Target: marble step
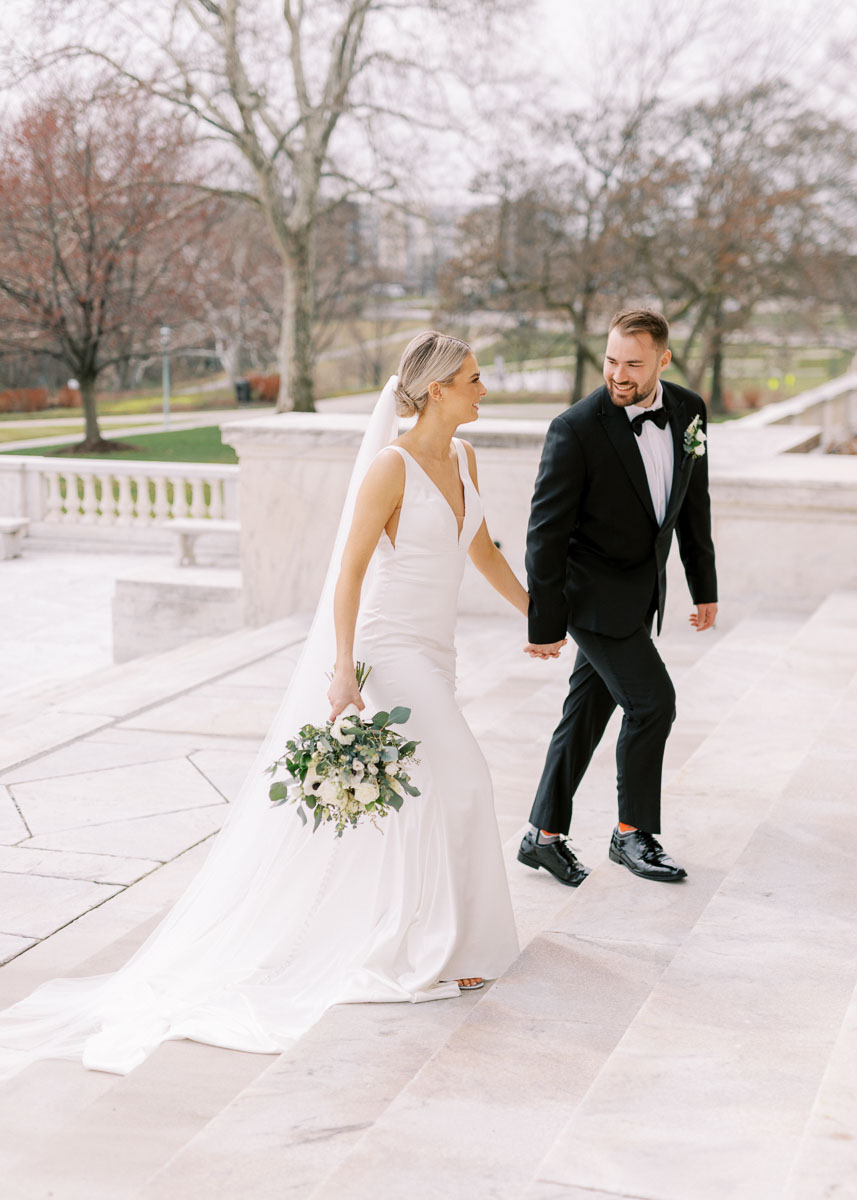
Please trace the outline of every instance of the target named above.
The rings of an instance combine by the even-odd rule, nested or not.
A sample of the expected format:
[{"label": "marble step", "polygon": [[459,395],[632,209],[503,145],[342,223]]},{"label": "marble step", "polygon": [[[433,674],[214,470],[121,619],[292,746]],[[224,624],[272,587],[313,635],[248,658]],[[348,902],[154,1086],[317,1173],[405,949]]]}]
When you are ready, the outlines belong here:
[{"label": "marble step", "polygon": [[[430,1005],[398,1013],[376,1006],[331,1010],[290,1054],[283,1056],[157,1174],[142,1194],[149,1200],[171,1196],[204,1196],[224,1189],[231,1177],[242,1178],[251,1195],[375,1194],[454,1195],[457,1176],[466,1179],[468,1195],[484,1170],[493,1182],[490,1160],[507,1157],[482,1138],[474,1148],[467,1122],[481,1119],[487,1099],[483,1078],[474,1090],[470,1084],[474,1038],[483,1051],[496,1040],[497,1027],[510,1036],[508,1055],[489,1051],[506,1072],[496,1081],[498,1096],[517,1095],[528,1072],[525,1048],[535,1032],[558,1031],[567,1011],[568,962],[562,934],[539,935],[540,929],[562,929],[562,916],[580,906],[616,913],[614,892],[625,880],[649,890],[635,902],[637,918],[661,930],[665,897],[611,865],[599,868],[573,898],[544,872],[531,872],[514,862],[521,825],[505,845],[522,942],[536,939],[511,971],[491,988],[467,998],[468,1011],[453,1005]],[[674,926],[652,962],[636,961],[623,942],[600,957],[625,976],[626,989],[649,988],[679,935]],[[615,820],[613,746],[593,761],[591,786],[608,822]],[[524,1087],[520,1108],[531,1110],[524,1127],[540,1124],[546,1108],[557,1104],[564,1120],[568,1083],[565,1072],[551,1068],[553,1094],[532,1104],[532,1087]],[[625,998],[611,1015],[614,1044],[627,1024],[635,1000]],[[556,709],[555,695],[534,706],[546,741]],[[497,738],[508,737],[508,727],[526,714],[497,709]],[[401,1110],[415,1089],[414,1112],[429,1112],[427,1122],[402,1120]],[[450,1136],[457,1152],[463,1139],[464,1151],[448,1168],[427,1161],[435,1156],[447,1163]],[[603,1003],[590,989],[582,999],[591,1021]],[[518,1157],[521,1127],[517,1108],[508,1135]],[[378,1057],[377,1036],[385,1030],[396,1052]],[[565,1051],[535,1047],[540,1061],[565,1060]],[[575,1045],[580,1045],[588,1018],[578,1016]],[[517,1005],[510,1032],[505,995]],[[519,1178],[524,1184],[540,1154],[536,1152]],[[687,664],[703,661],[695,643]],[[696,898],[693,914],[703,907],[708,891]],[[488,738],[493,726],[482,722],[481,738]],[[746,684],[736,671],[735,694]],[[420,1084],[431,1075],[428,1097]],[[365,1098],[358,1081],[369,1080]],[[317,1152],[320,1140],[325,1142],[324,1157]],[[411,1167],[399,1175],[404,1159]],[[533,1005],[534,980],[539,1000]],[[590,1076],[596,1067],[590,1054]],[[434,1127],[439,1115],[444,1129]]]},{"label": "marble step", "polygon": [[[708,903],[738,851],[725,843],[719,864],[709,865],[707,849],[687,839],[678,851],[692,871],[687,885],[670,889],[639,880],[604,859],[555,921],[536,937],[518,961],[394,1103],[341,1166],[313,1194],[313,1200],[325,1200],[336,1195],[363,1200],[384,1185],[393,1194],[464,1196],[478,1186],[484,1196],[520,1197],[538,1161],[599,1072]],[[733,708],[740,703],[740,692],[759,675],[738,671],[743,654],[744,631],[737,635],[736,689]],[[790,648],[797,627],[786,621],[777,651],[764,655],[769,671]],[[698,662],[700,695],[704,696],[707,655]],[[744,824],[742,846],[753,831],[757,813]],[[723,665],[713,657],[707,668],[716,673]]]},{"label": "marble step", "polygon": [[0,696],[0,716],[4,716],[0,744],[0,772],[67,744],[141,710],[187,692],[273,654],[300,645],[307,632],[309,617],[301,615],[255,629],[248,629],[217,639],[201,639],[179,648],[94,672],[91,676]]},{"label": "marble step", "polygon": [[[824,603],[784,655],[779,670],[751,694],[731,719],[733,758],[722,768],[723,791],[743,807],[768,807],[700,917],[536,1171],[527,1199],[605,1195],[653,1200],[717,1200],[726,1195],[741,1200],[848,1195],[840,1169],[853,1160],[836,1135],[854,1114],[853,1060],[848,1068],[840,1055],[854,1052],[854,989],[857,982],[857,934],[853,922],[857,892],[850,846],[841,834],[852,818],[851,801],[857,758],[853,735],[857,714],[857,595],[835,595]],[[759,753],[736,753],[742,737]],[[700,760],[711,770],[717,760],[711,753]]]}]

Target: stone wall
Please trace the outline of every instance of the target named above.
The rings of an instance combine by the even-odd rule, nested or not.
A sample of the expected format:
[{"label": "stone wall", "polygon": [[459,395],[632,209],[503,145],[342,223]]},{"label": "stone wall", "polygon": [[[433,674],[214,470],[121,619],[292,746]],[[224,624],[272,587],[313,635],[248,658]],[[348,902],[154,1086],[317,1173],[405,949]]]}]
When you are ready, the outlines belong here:
[{"label": "stone wall", "polygon": [[[714,521],[722,598],[726,604],[751,600],[804,607],[819,601],[833,589],[851,584],[857,575],[857,458],[798,453],[819,440],[807,425],[744,429],[740,421],[712,427],[709,443]],[[366,418],[352,415],[285,414],[228,425],[222,436],[239,452],[245,621],[252,626],[313,608],[322,582],[349,476]],[[477,449],[480,485],[492,537],[499,542],[513,568],[523,580],[524,543],[529,505],[547,421],[511,421],[485,417],[461,432]],[[460,602],[463,612],[503,613],[506,604],[469,566]],[[681,564],[673,553],[669,607],[672,615],[685,617],[690,603],[681,575]]]}]

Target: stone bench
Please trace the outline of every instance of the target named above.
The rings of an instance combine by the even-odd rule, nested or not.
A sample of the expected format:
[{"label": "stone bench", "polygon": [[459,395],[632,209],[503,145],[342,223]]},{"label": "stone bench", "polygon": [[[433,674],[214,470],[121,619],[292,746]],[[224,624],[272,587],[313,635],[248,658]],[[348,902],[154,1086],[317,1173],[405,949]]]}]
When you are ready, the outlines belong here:
[{"label": "stone bench", "polygon": [[0,559],[6,559],[21,556],[23,537],[30,523],[29,518],[17,517],[0,518]]},{"label": "stone bench", "polygon": [[240,531],[240,522],[236,520],[197,518],[177,518],[163,523],[163,528],[175,534],[178,540],[177,562],[179,566],[196,566],[195,548],[197,539],[204,534],[230,538],[237,542]]}]

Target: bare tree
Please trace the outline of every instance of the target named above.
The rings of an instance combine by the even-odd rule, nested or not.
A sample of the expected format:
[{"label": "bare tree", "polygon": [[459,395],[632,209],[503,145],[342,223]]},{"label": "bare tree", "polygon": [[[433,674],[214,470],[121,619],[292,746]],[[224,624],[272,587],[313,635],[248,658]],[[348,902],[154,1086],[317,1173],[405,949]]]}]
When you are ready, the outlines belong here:
[{"label": "bare tree", "polygon": [[98,59],[131,84],[193,116],[212,139],[238,152],[241,171],[228,182],[211,183],[221,193],[243,198],[259,208],[274,238],[283,266],[280,408],[313,409],[313,325],[316,298],[315,249],[318,222],[325,209],[358,192],[384,190],[395,183],[389,169],[379,169],[375,143],[381,126],[403,112],[408,81],[417,62],[429,68],[407,116],[415,123],[431,123],[426,104],[428,86],[437,88],[444,60],[426,38],[426,23],[452,13],[458,22],[502,7],[509,0],[314,0],[284,0],[278,5],[260,5],[253,0],[161,0],[141,11],[137,0],[74,0],[47,8],[83,32],[76,38],[36,55],[41,67],[76,56]]},{"label": "bare tree", "polygon": [[208,225],[197,242],[185,246],[183,272],[188,281],[186,294],[191,310],[198,316],[188,334],[197,347],[211,345],[226,374],[230,387],[234,386],[246,360],[256,370],[266,368],[276,357],[280,325],[281,275],[280,261],[259,213],[242,202],[230,199],[219,199]]},{"label": "bare tree", "polygon": [[156,344],[158,325],[182,318],[183,282],[177,267],[182,246],[198,234],[198,219],[206,202],[197,191],[168,189],[153,184],[189,152],[184,133],[176,120],[153,119],[140,103],[79,103],[67,94],[30,108],[4,136],[0,166],[0,348],[8,353],[47,355],[62,363],[80,384],[85,421],[84,450],[105,449],[97,419],[96,384],[103,371]]},{"label": "bare tree", "polygon": [[648,277],[660,293],[665,311],[686,330],[676,349],[677,364],[695,389],[710,375],[710,402],[715,411],[723,407],[724,363],[728,339],[747,327],[762,299],[808,308],[819,295],[820,263],[829,260],[831,248],[853,240],[856,149],[855,134],[827,115],[813,110],[787,84],[776,82],[722,96],[672,114],[659,136],[660,155],[639,193],[644,214],[638,248]]},{"label": "bare tree", "polygon": [[462,224],[463,253],[453,265],[466,289],[476,286],[484,306],[562,320],[570,330],[576,362],[570,403],[583,396],[586,363],[598,364],[590,348],[590,337],[601,328],[609,311],[640,284],[636,243],[636,195],[647,170],[647,123],[654,107],[649,101],[626,106],[615,100],[596,109],[569,114],[541,124],[533,132],[531,148],[538,147],[540,160],[534,167],[520,162],[509,163],[493,179],[493,201],[470,214]]}]

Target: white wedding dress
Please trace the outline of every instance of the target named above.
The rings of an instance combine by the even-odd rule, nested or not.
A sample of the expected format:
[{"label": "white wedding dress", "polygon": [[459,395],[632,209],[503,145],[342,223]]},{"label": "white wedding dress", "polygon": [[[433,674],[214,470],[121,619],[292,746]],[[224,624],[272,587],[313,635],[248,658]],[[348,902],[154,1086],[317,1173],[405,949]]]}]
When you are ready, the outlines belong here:
[{"label": "white wedding dress", "polygon": [[323,723],[327,710],[325,672],[333,661],[332,592],[357,488],[372,457],[396,433],[392,379],[379,400],[355,469],[328,578],[307,646],[268,739],[201,871],[171,912],[124,968],[109,976],[51,981],[0,1015],[0,1077],[42,1058],[79,1058],[90,1068],[126,1074],[164,1040],[186,1038],[246,1051],[275,1052],[288,1048],[332,1003],[418,1001],[458,996],[456,978],[499,976],[517,955],[518,946],[494,811],[489,769],[455,701],[454,627],[458,592],[468,547],[482,520],[481,501],[470,477],[463,445],[455,443],[466,501],[462,531],[449,504],[415,460],[398,446],[381,451],[403,456],[407,479],[394,547],[384,532],[367,576],[357,629],[356,654],[374,668],[363,692],[369,713],[403,704],[413,711],[404,732],[421,743],[412,779],[421,792],[382,822],[383,834],[369,823],[336,838],[328,827],[302,826],[290,806],[271,808],[265,766],[280,753],[286,739],[307,721]]}]

